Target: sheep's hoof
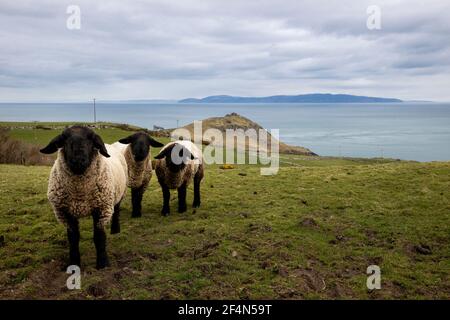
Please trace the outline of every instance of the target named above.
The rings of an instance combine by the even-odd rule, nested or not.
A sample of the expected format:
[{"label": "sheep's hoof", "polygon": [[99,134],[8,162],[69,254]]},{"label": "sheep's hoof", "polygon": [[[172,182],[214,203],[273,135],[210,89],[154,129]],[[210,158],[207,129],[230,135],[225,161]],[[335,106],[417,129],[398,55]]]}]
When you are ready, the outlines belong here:
[{"label": "sheep's hoof", "polygon": [[120,226],[111,226],[111,234],[115,234],[120,233]]},{"label": "sheep's hoof", "polygon": [[132,213],[132,218],[138,218],[142,216],[141,212],[137,213]]},{"label": "sheep's hoof", "polygon": [[72,255],[71,253],[71,257],[69,259],[69,263],[67,267],[72,266],[70,265],[75,265],[80,267],[81,265],[80,260],[81,262],[80,255],[78,254],[74,254]]},{"label": "sheep's hoof", "polygon": [[164,208],[163,208],[161,212],[161,215],[164,216],[168,216],[170,212],[170,210],[168,210]]},{"label": "sheep's hoof", "polygon": [[[81,265],[80,260],[76,261],[70,261],[68,265],[67,264],[64,270],[65,271],[66,271],[68,267],[76,265],[75,266],[81,267]],[[63,266],[65,265],[63,264],[62,264]]]},{"label": "sheep's hoof", "polygon": [[183,213],[187,211],[187,206],[183,206],[178,208],[178,213]]},{"label": "sheep's hoof", "polygon": [[96,269],[100,270],[101,269],[108,267],[110,267],[110,264],[108,258],[103,258],[105,259],[98,260],[96,265]]},{"label": "sheep's hoof", "polygon": [[200,206],[200,201],[196,202],[195,200],[192,206],[194,207],[192,208],[199,208]]}]

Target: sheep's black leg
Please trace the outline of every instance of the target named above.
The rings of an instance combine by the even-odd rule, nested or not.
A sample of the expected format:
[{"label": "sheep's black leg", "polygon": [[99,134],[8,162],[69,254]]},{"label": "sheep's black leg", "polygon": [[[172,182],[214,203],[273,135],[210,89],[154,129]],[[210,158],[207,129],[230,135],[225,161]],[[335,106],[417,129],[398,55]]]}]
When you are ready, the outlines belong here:
[{"label": "sheep's black leg", "polygon": [[161,213],[162,215],[167,216],[170,212],[170,203],[169,205],[170,197],[170,191],[168,187],[164,185],[161,185],[163,194],[163,207]]},{"label": "sheep's black leg", "polygon": [[120,220],[119,222],[120,214],[120,207],[121,201],[114,206],[114,212],[112,216],[111,227],[111,234],[121,233],[120,232]]},{"label": "sheep's black leg", "polygon": [[141,206],[144,190],[143,186],[138,188],[132,188],[131,192],[132,194],[132,217],[141,217]]},{"label": "sheep's black leg", "polygon": [[69,265],[75,265],[80,266],[80,261],[79,242],[80,236],[78,219],[74,218],[70,214],[66,214],[67,228],[67,234],[70,248],[69,251]]},{"label": "sheep's black leg", "polygon": [[194,196],[193,207],[196,208],[200,207],[201,202],[200,197],[200,183],[203,177],[203,167],[201,166],[200,165],[199,170],[194,177]]},{"label": "sheep's black leg", "polygon": [[200,207],[200,202],[201,204],[200,197],[200,180],[199,178],[198,180],[196,175],[194,178],[194,196],[193,207],[196,208]]},{"label": "sheep's black leg", "polygon": [[93,213],[94,233],[94,241],[96,249],[97,255],[96,269],[101,269],[110,266],[108,257],[106,251],[106,234],[104,228],[100,223],[100,211],[95,209]]},{"label": "sheep's black leg", "polygon": [[186,199],[186,184],[183,184],[182,186],[178,188],[178,212],[181,213],[185,212],[187,210]]}]

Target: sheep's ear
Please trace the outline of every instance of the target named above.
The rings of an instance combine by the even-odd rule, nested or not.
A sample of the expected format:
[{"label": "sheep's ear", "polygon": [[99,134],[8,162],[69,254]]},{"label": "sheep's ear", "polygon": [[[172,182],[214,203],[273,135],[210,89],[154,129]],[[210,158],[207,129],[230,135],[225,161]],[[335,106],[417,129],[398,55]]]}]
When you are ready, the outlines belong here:
[{"label": "sheep's ear", "polygon": [[166,150],[162,150],[163,151],[159,151],[161,152],[153,158],[157,159],[161,159],[165,157],[167,153]]},{"label": "sheep's ear", "polygon": [[148,136],[149,140],[150,146],[155,147],[161,147],[165,145],[153,139],[152,137]]},{"label": "sheep's ear", "polygon": [[119,142],[123,144],[128,144],[132,143],[136,135],[137,134],[133,134],[125,138],[120,139]]},{"label": "sheep's ear", "polygon": [[172,145],[160,151],[159,154],[154,157],[156,159],[161,159],[171,154],[172,150],[173,149],[175,145]]},{"label": "sheep's ear", "polygon": [[104,143],[100,136],[96,134],[94,134],[93,140],[95,149],[96,148],[99,149],[100,154],[101,154],[106,157],[110,157],[110,156],[107,151]]},{"label": "sheep's ear", "polygon": [[51,154],[55,152],[64,145],[66,138],[65,136],[61,134],[52,139],[47,146],[41,149],[40,150],[41,153],[47,154]]}]

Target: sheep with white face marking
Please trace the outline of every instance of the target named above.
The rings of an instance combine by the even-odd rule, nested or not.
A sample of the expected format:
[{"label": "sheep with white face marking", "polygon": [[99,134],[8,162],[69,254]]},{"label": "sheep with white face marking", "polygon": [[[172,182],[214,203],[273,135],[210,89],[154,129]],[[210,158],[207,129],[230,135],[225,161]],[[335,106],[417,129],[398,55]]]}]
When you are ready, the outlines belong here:
[{"label": "sheep with white face marking", "polygon": [[123,144],[121,148],[126,160],[128,167],[128,174],[129,178],[128,185],[131,189],[132,199],[132,217],[141,217],[141,206],[143,195],[150,181],[152,174],[152,167],[150,147],[162,147],[163,144],[155,140],[146,133],[144,132],[138,132],[118,141]]},{"label": "sheep with white face marking", "polygon": [[70,249],[70,265],[80,265],[79,240],[80,236],[78,219],[89,215],[93,216],[94,228],[94,241],[97,253],[97,260],[96,265],[99,270],[110,265],[106,251],[106,235],[104,227],[111,220],[111,234],[120,232],[119,215],[120,203],[126,193],[127,179],[127,165],[124,157],[117,145],[105,145],[100,137],[87,127],[79,126],[74,126],[64,130],[62,134],[54,138],[41,152],[47,154],[58,152],[57,157],[50,174],[47,195],[57,219],[67,227],[67,232]]},{"label": "sheep with white face marking", "polygon": [[187,211],[186,200],[186,190],[191,181],[194,180],[194,196],[193,207],[196,208],[200,206],[200,183],[204,176],[204,171],[203,156],[201,151],[193,142],[184,140],[185,141],[175,141],[166,145],[155,158],[157,160],[155,164],[155,171],[162,189],[163,195],[163,202],[162,215],[168,215],[170,212],[169,202],[170,198],[170,189],[178,189],[178,212],[181,213]]}]

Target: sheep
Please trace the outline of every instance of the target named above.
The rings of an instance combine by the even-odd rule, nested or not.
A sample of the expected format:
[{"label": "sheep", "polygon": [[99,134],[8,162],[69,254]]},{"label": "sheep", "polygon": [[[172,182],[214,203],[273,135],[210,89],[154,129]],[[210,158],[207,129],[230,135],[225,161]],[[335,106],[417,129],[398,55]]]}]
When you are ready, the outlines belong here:
[{"label": "sheep", "polygon": [[138,132],[118,141],[122,144],[122,151],[125,157],[128,167],[128,177],[129,175],[128,185],[131,189],[132,203],[132,217],[141,217],[141,206],[143,195],[150,181],[152,174],[152,167],[150,147],[162,147],[163,144],[155,140],[146,133],[144,132]]},{"label": "sheep", "polygon": [[166,217],[170,212],[169,202],[170,198],[170,189],[178,189],[178,212],[182,213],[187,210],[186,201],[186,190],[192,179],[194,180],[194,196],[193,207],[196,208],[200,206],[200,183],[204,176],[203,156],[201,150],[194,144],[190,141],[184,140],[171,142],[166,145],[155,158],[155,171],[163,193],[163,205],[161,214]]},{"label": "sheep", "polygon": [[120,232],[119,214],[121,201],[125,195],[127,183],[127,165],[124,157],[117,145],[105,145],[99,135],[95,134],[93,130],[82,126],[73,126],[64,130],[61,135],[56,136],[47,146],[40,150],[44,154],[58,153],[49,177],[47,196],[58,221],[66,225],[69,244],[69,265],[80,265],[79,240],[80,236],[78,219],[92,214],[94,227],[94,241],[96,249],[96,266],[98,270],[110,266],[106,248],[106,235],[104,227],[111,219],[111,235]]}]

